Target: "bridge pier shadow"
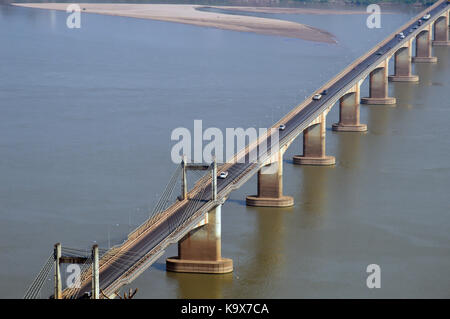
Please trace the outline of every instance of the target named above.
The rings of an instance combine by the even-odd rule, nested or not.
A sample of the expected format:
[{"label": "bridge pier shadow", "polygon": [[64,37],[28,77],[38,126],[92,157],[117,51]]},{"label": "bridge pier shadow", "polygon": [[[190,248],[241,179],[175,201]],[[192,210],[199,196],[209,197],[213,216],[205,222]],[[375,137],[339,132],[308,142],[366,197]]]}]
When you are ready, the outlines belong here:
[{"label": "bridge pier shadow", "polygon": [[250,239],[245,260],[241,262],[236,258],[235,279],[240,281],[238,285],[233,285],[230,294],[233,295],[251,295],[260,298],[275,298],[276,296],[271,294],[272,289],[269,287],[263,291],[256,291],[251,287],[261,287],[261,281],[266,285],[271,284],[265,281],[265,278],[270,278],[282,272],[286,259],[286,253],[284,244],[286,228],[285,230],[286,217],[291,214],[292,208],[252,207],[248,207],[246,212],[254,215],[256,221],[254,234]]},{"label": "bridge pier shadow", "polygon": [[391,106],[378,106],[380,105],[374,106],[369,105],[365,106],[367,111],[367,121],[368,129],[371,134],[378,135],[383,135],[390,127],[390,119],[389,115],[391,112]]},{"label": "bridge pier shadow", "polygon": [[338,135],[337,142],[337,148],[336,153],[338,161],[339,167],[346,169],[353,168],[358,168],[361,161],[361,143],[364,143],[366,132],[358,133],[350,132],[344,133],[341,132],[337,133],[333,133]]},{"label": "bridge pier shadow", "polygon": [[[178,298],[225,298],[235,295],[251,295],[259,297],[277,297],[275,296],[259,296],[258,292],[252,291],[252,286],[260,287],[265,278],[274,276],[278,273],[282,272],[279,268],[283,266],[285,260],[284,241],[286,214],[290,214],[292,209],[288,208],[256,207],[252,207],[246,206],[246,212],[253,215],[254,224],[251,235],[240,250],[241,259],[237,255],[231,256],[235,265],[233,273],[223,274],[205,274],[183,273],[166,272],[166,276],[170,281],[176,285]],[[270,293],[270,289],[262,291],[264,293]],[[238,201],[239,205],[246,204]],[[161,268],[164,268],[164,264],[160,264]]]},{"label": "bridge pier shadow", "polygon": [[329,168],[323,167],[318,167],[313,166],[309,167],[303,167],[303,176],[301,192],[302,204],[303,208],[308,214],[312,213],[316,214],[322,214],[326,211],[328,207],[327,202],[327,185],[329,180],[328,175]]},{"label": "bridge pier shadow", "polygon": [[176,273],[167,271],[166,276],[177,284],[177,298],[200,299],[204,299],[208,298],[219,299],[224,298],[223,290],[233,284],[233,273],[221,274],[206,274],[184,273]]}]

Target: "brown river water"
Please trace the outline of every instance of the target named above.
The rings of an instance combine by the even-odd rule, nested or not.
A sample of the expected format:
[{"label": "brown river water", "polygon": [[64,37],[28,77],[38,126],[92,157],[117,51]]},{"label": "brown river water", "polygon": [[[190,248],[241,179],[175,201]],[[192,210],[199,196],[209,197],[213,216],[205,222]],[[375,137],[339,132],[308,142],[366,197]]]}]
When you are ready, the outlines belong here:
[{"label": "brown river water", "polygon": [[[202,119],[204,127],[266,127],[276,121],[321,85],[413,16],[418,9],[390,6],[394,14],[382,15],[382,29],[367,29],[364,15],[317,15],[255,14],[305,23],[333,33],[339,44],[324,44],[286,38],[228,31],[163,22],[97,15],[82,15],[82,29],[70,30],[65,25],[67,14],[0,5],[0,257],[0,298],[21,298],[57,242],[69,247],[88,249],[95,242],[104,248],[121,242],[131,230],[142,222],[153,207],[175,168],[170,158],[172,130],[177,127],[193,128],[194,119]],[[327,117],[327,153],[337,158],[334,167],[301,167],[292,165],[292,156],[301,153],[301,140],[294,142],[285,154],[284,173],[284,194],[294,196],[295,206],[284,209],[245,207],[245,196],[256,192],[256,176],[232,194],[222,209],[222,255],[234,260],[234,273],[224,275],[177,274],[165,272],[165,257],[176,255],[176,245],[171,246],[162,258],[129,286],[139,288],[137,298],[450,298],[450,161],[450,48],[433,48],[439,63],[414,65],[414,72],[421,77],[418,84],[389,84],[390,95],[398,98],[397,106],[361,106],[361,122],[368,125],[368,133],[338,133],[331,131],[331,124],[338,120],[338,107],[334,107]],[[377,263],[381,268],[381,289],[367,289],[366,266]],[[46,298],[51,292],[52,280],[48,280],[40,296]],[[362,96],[368,93],[367,80],[363,85]]]}]

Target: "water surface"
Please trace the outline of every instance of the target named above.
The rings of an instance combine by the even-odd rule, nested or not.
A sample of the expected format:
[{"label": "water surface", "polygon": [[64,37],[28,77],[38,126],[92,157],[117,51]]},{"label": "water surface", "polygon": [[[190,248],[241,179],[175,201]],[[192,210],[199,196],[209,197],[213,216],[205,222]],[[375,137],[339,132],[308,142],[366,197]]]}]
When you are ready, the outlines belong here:
[{"label": "water surface", "polygon": [[[170,131],[179,126],[193,128],[193,119],[202,119],[204,127],[267,127],[321,85],[411,17],[415,11],[398,9],[396,14],[382,16],[382,29],[368,30],[363,15],[268,15],[304,23],[332,32],[340,42],[336,45],[163,22],[97,15],[82,15],[82,29],[70,30],[65,27],[66,13],[13,7],[0,5],[0,175],[0,257],[1,297],[21,297],[58,241],[67,246],[88,249],[95,242],[104,247],[121,242],[129,231],[142,222],[157,200],[175,167],[170,160]],[[294,197],[296,206],[286,209],[245,207],[245,195],[256,193],[256,177],[230,196],[222,211],[222,250],[224,256],[234,260],[235,272],[224,276],[165,273],[163,258],[177,254],[173,245],[164,257],[130,286],[139,288],[139,298],[211,297],[242,298],[450,297],[450,280],[447,274],[450,264],[450,202],[447,194],[450,184],[450,131],[449,48],[435,48],[438,64],[414,66],[421,83],[390,85],[390,92],[399,99],[396,106],[361,106],[361,121],[368,124],[369,130],[366,134],[331,132],[331,123],[338,120],[338,108],[334,107],[327,119],[327,153],[336,156],[337,164],[333,167],[298,167],[291,164],[292,155],[301,153],[301,141],[293,143],[285,155],[284,193]],[[378,263],[382,270],[382,289],[370,290],[366,287],[366,265]],[[46,297],[52,288],[50,280],[41,296]],[[369,91],[365,82],[363,95]]]}]

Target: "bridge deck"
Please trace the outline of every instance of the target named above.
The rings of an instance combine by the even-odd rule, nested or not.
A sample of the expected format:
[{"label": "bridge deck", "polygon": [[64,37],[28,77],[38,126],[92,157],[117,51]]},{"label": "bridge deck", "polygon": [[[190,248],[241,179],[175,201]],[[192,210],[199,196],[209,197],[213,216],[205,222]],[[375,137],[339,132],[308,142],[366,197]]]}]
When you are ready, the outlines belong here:
[{"label": "bridge deck", "polygon": [[[197,183],[187,196],[191,200],[179,201],[174,204],[152,221],[145,223],[132,233],[124,243],[105,254],[100,261],[100,287],[108,295],[113,295],[114,291],[131,281],[154,262],[164,251],[167,246],[177,240],[195,226],[195,221],[216,205],[211,200],[211,185],[206,177]],[[425,13],[423,12],[409,21],[364,55],[350,65],[275,124],[272,128],[276,128],[282,123],[286,126],[285,130],[279,132],[280,147],[288,144],[300,134],[313,121],[325,110],[330,107],[357,82],[365,78],[380,62],[389,58],[405,43],[415,36],[449,8],[447,0],[441,0],[425,10],[432,17],[412,33],[407,32]],[[256,173],[268,157],[268,153],[258,156],[258,163],[249,163],[248,158],[249,151],[266,143],[270,152],[270,136],[257,141],[234,156],[234,163],[224,164],[218,171],[228,170],[229,176],[225,179],[218,179],[218,200],[224,200],[232,190],[236,189]],[[91,275],[89,270],[84,274],[80,294],[91,291]],[[311,97],[325,89],[329,91],[320,101],[312,101]],[[408,34],[405,39],[399,41],[396,35],[401,32]],[[71,291],[64,290],[63,297],[71,297]],[[383,55],[376,55],[377,51],[382,51]],[[238,160],[244,158],[244,163]]]}]

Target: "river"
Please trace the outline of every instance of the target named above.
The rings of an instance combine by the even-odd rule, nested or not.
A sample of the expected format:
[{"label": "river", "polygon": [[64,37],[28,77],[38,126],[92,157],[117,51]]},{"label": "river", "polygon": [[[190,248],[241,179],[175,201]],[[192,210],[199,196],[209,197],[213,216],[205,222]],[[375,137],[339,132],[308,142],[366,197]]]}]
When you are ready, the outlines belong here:
[{"label": "river", "polygon": [[[82,15],[82,28],[74,30],[66,27],[67,13],[21,8],[0,4],[0,254],[0,298],[21,298],[57,242],[69,247],[87,248],[96,243],[105,248],[121,242],[131,230],[142,222],[153,207],[175,168],[170,159],[172,130],[177,127],[193,128],[194,119],[203,119],[203,127],[268,127],[329,79],[413,16],[419,10],[396,6],[389,7],[390,14],[383,15],[380,29],[366,28],[366,15],[323,15],[253,14],[300,22],[331,32],[339,44],[325,44],[287,38],[206,28],[173,23],[89,14]],[[331,124],[338,120],[338,107],[334,107],[327,117],[327,154],[337,156],[334,167],[301,167],[292,165],[292,156],[301,153],[301,140],[294,142],[285,154],[284,173],[284,194],[294,196],[295,206],[284,209],[245,207],[245,196],[256,193],[256,176],[234,193],[222,208],[222,255],[234,260],[234,272],[226,275],[177,274],[165,272],[165,257],[176,255],[175,245],[155,264],[129,286],[139,288],[139,298],[450,298],[450,198],[450,125],[450,48],[435,47],[438,64],[414,65],[413,71],[421,77],[418,84],[390,83],[390,95],[397,97],[397,106],[361,106],[361,122],[368,125],[368,133],[338,133],[331,131]],[[367,289],[368,264],[381,265],[381,289]],[[44,299],[51,292],[52,278],[41,293]],[[368,83],[364,81],[362,95],[368,95]]]}]

